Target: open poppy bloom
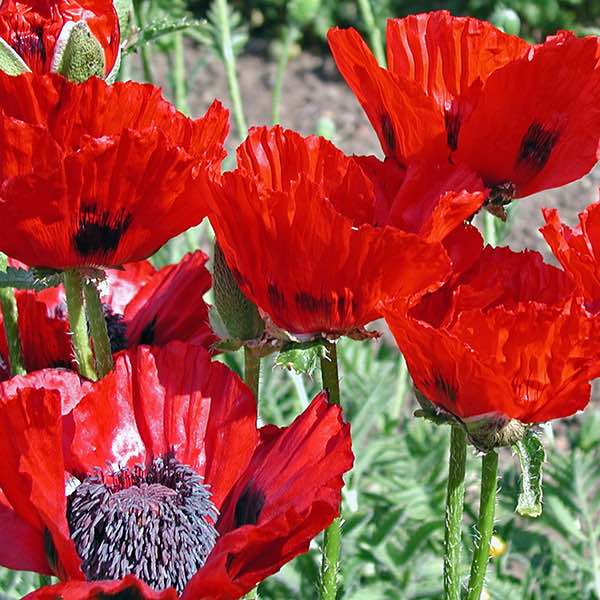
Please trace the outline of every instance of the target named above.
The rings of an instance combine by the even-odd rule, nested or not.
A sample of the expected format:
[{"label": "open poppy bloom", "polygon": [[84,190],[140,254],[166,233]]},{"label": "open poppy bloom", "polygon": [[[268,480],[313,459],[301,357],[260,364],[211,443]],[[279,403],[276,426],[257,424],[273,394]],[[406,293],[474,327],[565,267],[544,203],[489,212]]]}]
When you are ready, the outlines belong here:
[{"label": "open poppy bloom", "polygon": [[589,205],[579,216],[580,226],[576,229],[561,223],[557,209],[542,209],[546,223],[540,230],[555,255],[567,273],[574,281],[585,300],[586,308],[595,313],[600,312],[600,202]]},{"label": "open poppy bloom", "polygon": [[348,425],[343,422],[340,408],[329,404],[324,392],[287,428],[256,429],[256,400],[241,380],[221,363],[212,363],[205,349],[176,342],[163,349],[143,347],[119,355],[113,371],[94,385],[67,414],[61,416],[61,393],[44,389],[21,389],[1,400],[0,451],[4,467],[0,472],[0,530],[11,543],[0,546],[0,565],[58,575],[63,582],[34,592],[28,598],[93,599],[119,591],[138,598],[159,599],[178,598],[224,600],[238,598],[295,556],[307,550],[311,539],[337,516],[344,475],[353,462]]},{"label": "open poppy bloom", "polygon": [[[101,295],[111,346],[113,352],[139,345],[163,346],[172,341],[181,341],[199,345],[209,350],[218,340],[209,323],[209,307],[202,298],[211,287],[211,277],[205,265],[208,258],[201,250],[187,255],[177,265],[169,265],[158,271],[147,261],[125,265],[124,270],[111,270],[107,271],[108,291]],[[20,291],[16,293],[19,316],[20,337],[26,371],[34,371],[54,367],[77,369],[71,345],[64,292],[62,288],[51,288],[42,292]],[[0,381],[9,377],[7,365],[8,351],[4,335],[0,335]]]},{"label": "open poppy bloom", "polygon": [[94,42],[100,46],[103,59],[95,75],[109,77],[118,65],[120,39],[118,18],[112,0],[95,0],[82,2],[77,0],[4,0],[0,7],[0,43],[3,47],[3,53],[12,56],[15,67],[13,75],[28,70],[41,74],[57,70],[68,39],[74,27],[84,24],[94,38]]},{"label": "open poppy bloom", "polygon": [[141,260],[153,254],[170,238],[199,223],[208,212],[203,195],[198,190],[204,179],[217,176],[225,153],[223,144],[228,128],[228,113],[218,101],[198,120],[189,119],[164,100],[156,87],[129,82],[110,85],[95,77],[81,84],[74,84],[57,75],[36,76],[29,74],[13,77],[0,73],[0,145],[4,152],[0,167],[0,222],[11,223],[0,240],[0,251],[30,266],[62,269],[87,266],[110,267]]},{"label": "open poppy bloom", "polygon": [[388,20],[387,33],[387,69],[381,68],[357,31],[334,28],[328,34],[329,43],[339,69],[364,109],[378,136],[385,155],[406,164],[426,150],[455,163],[464,162],[480,175],[491,192],[490,203],[502,205],[515,198],[574,181],[588,172],[597,161],[600,136],[600,67],[598,59],[599,42],[597,37],[578,38],[567,32],[561,32],[539,45],[531,45],[517,37],[505,34],[488,23],[472,18],[454,17],[445,10]]},{"label": "open poppy bloom", "polygon": [[590,381],[600,373],[600,339],[593,334],[600,323],[574,297],[572,283],[564,272],[543,263],[541,256],[533,252],[515,253],[506,248],[487,247],[475,265],[452,285],[429,296],[407,316],[389,305],[383,313],[407,362],[414,384],[427,401],[465,423],[476,439],[482,428],[493,437],[511,420],[527,424],[568,416],[585,407],[590,397]]},{"label": "open poppy bloom", "polygon": [[[210,218],[222,251],[243,292],[278,326],[293,334],[338,336],[355,332],[380,316],[376,305],[381,299],[401,298],[409,304],[425,293],[439,287],[449,275],[450,263],[441,241],[480,206],[486,197],[481,183],[465,172],[451,192],[440,199],[432,194],[429,202],[418,203],[430,189],[436,189],[434,170],[427,170],[429,187],[422,181],[413,185],[412,203],[403,204],[402,183],[410,177],[392,161],[382,162],[373,157],[347,157],[324,138],[306,137],[280,127],[266,128],[254,128],[237,153],[237,169],[211,185]],[[438,210],[438,200],[445,206],[460,206],[455,210]],[[398,213],[390,224],[393,207]]]}]

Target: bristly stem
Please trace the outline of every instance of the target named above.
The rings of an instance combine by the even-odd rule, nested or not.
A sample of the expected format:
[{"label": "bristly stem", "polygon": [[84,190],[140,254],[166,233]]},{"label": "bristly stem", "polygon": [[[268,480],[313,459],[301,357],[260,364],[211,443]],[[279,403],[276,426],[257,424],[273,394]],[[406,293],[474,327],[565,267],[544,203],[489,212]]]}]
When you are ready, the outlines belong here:
[{"label": "bristly stem", "polygon": [[[319,595],[320,600],[335,600],[338,588],[338,580],[341,549],[341,517],[337,517],[326,530],[324,534],[323,549]],[[330,403],[340,405],[340,391],[336,343],[327,341],[323,343],[328,354],[321,357],[320,361],[323,385],[329,396]]]},{"label": "bristly stem", "polygon": [[226,0],[216,0],[221,42],[221,54],[225,67],[230,95],[231,99],[234,118],[240,139],[244,139],[248,129],[246,123],[236,69],[236,62],[235,55],[232,43],[229,18],[230,14],[229,8]]},{"label": "bristly stem", "polygon": [[64,283],[71,334],[71,342],[78,365],[79,371],[82,376],[92,380],[97,379],[94,363],[94,358],[89,340],[86,316],[84,307],[83,284],[82,278],[78,270],[69,270],[64,273]]},{"label": "bristly stem", "polygon": [[[140,56],[142,65],[144,80],[148,83],[154,84],[154,80],[151,63],[152,63],[151,56],[151,52],[148,44],[143,44],[140,49]],[[138,0],[133,2],[135,21],[136,19],[136,24],[139,30],[143,30],[145,26],[145,22],[141,0]]]},{"label": "bristly stem", "polygon": [[247,346],[244,346],[244,381],[252,391],[258,404],[259,392],[260,370],[260,356],[256,350]]},{"label": "bristly stem", "polygon": [[477,535],[466,600],[479,600],[483,588],[489,556],[489,549],[492,536],[495,510],[497,488],[498,454],[492,450],[483,456],[482,461],[480,507],[477,528]]},{"label": "bristly stem", "polygon": [[280,112],[282,92],[283,82],[290,56],[292,46],[299,36],[300,32],[297,26],[293,24],[289,24],[285,26],[283,34],[283,44],[279,55],[273,91],[272,104],[272,121],[274,125],[280,122]]},{"label": "bristly stem", "polygon": [[[13,375],[23,375],[26,373],[20,340],[20,336],[18,324],[18,310],[14,288],[0,288],[0,302],[3,320],[4,329],[6,337],[9,354],[10,372]],[[0,252],[0,271],[6,271],[8,264],[8,257],[4,254]]]},{"label": "bristly stem", "polygon": [[113,366],[112,354],[107,325],[99,293],[96,283],[91,280],[84,281],[84,293],[87,318],[93,343],[96,366],[96,371],[99,378],[103,377],[112,370]]},{"label": "bristly stem", "polygon": [[464,504],[466,457],[466,433],[461,427],[452,427],[449,461],[449,468],[446,503],[444,551],[444,600],[461,600],[461,583],[460,579],[462,532],[461,528]]},{"label": "bristly stem", "polygon": [[377,60],[382,67],[385,67],[387,63],[381,32],[376,23],[370,0],[358,0],[359,7],[361,11],[362,17],[367,29],[372,49]]},{"label": "bristly stem", "polygon": [[184,39],[182,31],[178,31],[173,34],[174,40],[174,61],[173,84],[175,103],[178,110],[188,115],[189,112],[186,72],[184,46]]}]

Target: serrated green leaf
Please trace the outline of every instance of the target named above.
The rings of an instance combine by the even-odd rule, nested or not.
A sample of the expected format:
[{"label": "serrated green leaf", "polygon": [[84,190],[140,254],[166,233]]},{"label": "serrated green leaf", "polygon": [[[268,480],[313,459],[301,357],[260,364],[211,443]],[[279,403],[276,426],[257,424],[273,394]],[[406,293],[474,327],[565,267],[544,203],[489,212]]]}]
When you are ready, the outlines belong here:
[{"label": "serrated green leaf", "polygon": [[321,357],[325,357],[326,349],[322,343],[319,341],[300,344],[296,343],[287,346],[280,352],[275,361],[275,365],[286,369],[296,371],[297,373],[311,375],[319,365]]},{"label": "serrated green leaf", "polygon": [[543,496],[542,481],[542,467],[546,457],[545,450],[541,441],[535,433],[529,431],[522,440],[513,446],[513,449],[518,456],[521,468],[521,482],[518,502],[516,510],[519,515],[530,517],[539,517],[542,513],[542,500]]}]

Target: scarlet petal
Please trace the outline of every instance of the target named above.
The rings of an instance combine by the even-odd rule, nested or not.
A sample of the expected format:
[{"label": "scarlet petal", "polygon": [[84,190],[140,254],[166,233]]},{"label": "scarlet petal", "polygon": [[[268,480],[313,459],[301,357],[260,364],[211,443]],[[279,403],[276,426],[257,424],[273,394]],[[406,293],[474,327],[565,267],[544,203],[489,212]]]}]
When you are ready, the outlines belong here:
[{"label": "scarlet petal", "polygon": [[120,314],[124,313],[126,307],[142,287],[146,285],[151,278],[157,271],[150,262],[146,260],[124,265],[122,270],[108,270],[107,274],[108,288],[107,293],[102,295],[102,301],[109,305],[113,312]]},{"label": "scarlet petal", "polygon": [[127,339],[129,346],[141,344],[156,345],[164,345],[171,341],[184,341],[198,344],[208,349],[219,340],[210,328],[208,306],[203,300],[203,296],[211,287],[212,279],[205,265],[208,257],[199,251],[187,255],[176,265],[167,266],[152,277],[127,306],[124,316],[124,321],[127,327]]},{"label": "scarlet petal", "polygon": [[375,58],[356,30],[333,28],[328,31],[328,40],[335,61],[342,75],[362,106],[378,136],[383,150],[386,156],[396,158],[403,164],[429,146],[435,146],[443,153],[445,145],[445,125],[443,115],[432,98],[428,98],[423,90],[414,82],[390,72],[380,67]]},{"label": "scarlet petal", "polygon": [[0,459],[4,467],[0,470],[0,487],[15,513],[37,532],[42,540],[48,531],[51,537],[61,569],[71,577],[81,578],[80,562],[70,538],[66,518],[65,467],[60,449],[62,445],[62,431],[60,395],[55,391],[26,389],[20,391],[13,397],[2,402],[2,417],[0,421]]},{"label": "scarlet petal", "polygon": [[276,432],[272,430],[257,451],[246,472],[228,498],[223,508],[218,526],[221,536],[203,569],[191,581],[185,591],[184,598],[210,598],[214,600],[227,600],[236,598],[252,588],[256,583],[277,570],[293,557],[307,550],[310,540],[338,515],[343,474],[351,468],[353,461],[348,425],[343,422],[339,407],[328,404],[324,392],[313,401],[308,409],[289,427]]},{"label": "scarlet petal", "polygon": [[92,600],[129,597],[138,600],[176,600],[178,596],[175,590],[171,588],[158,592],[138,579],[132,576],[127,576],[120,581],[96,581],[92,582],[82,581],[71,581],[51,586],[47,586],[33,592],[24,597],[24,600],[58,600]]},{"label": "scarlet petal", "polygon": [[497,70],[489,77],[475,108],[462,125],[456,158],[473,166],[489,186],[511,182],[516,185],[516,196],[526,196],[540,190],[563,185],[586,174],[597,161],[598,140],[600,135],[600,71],[597,67],[598,42],[596,38],[577,38],[571,36],[547,42],[531,51],[528,55]]}]

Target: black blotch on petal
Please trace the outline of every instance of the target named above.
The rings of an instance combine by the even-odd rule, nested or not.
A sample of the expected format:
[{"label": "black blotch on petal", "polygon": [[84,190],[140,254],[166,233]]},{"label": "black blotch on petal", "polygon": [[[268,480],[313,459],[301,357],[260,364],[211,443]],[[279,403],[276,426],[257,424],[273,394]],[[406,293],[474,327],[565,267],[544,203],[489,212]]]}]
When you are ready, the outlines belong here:
[{"label": "black blotch on petal", "polygon": [[396,150],[396,140],[394,128],[392,121],[390,117],[387,113],[384,113],[381,118],[381,127],[382,133],[387,150],[386,154],[394,154]]},{"label": "black blotch on petal", "polygon": [[286,304],[285,298],[283,292],[273,283],[269,283],[267,289],[269,300],[273,307],[277,309],[281,309],[285,308]]},{"label": "black blotch on petal", "polygon": [[300,291],[295,296],[295,300],[299,309],[305,312],[327,314],[331,313],[332,304],[331,300],[323,296],[318,298],[306,292]]},{"label": "black blotch on petal", "polygon": [[156,333],[157,317],[155,316],[143,329],[140,336],[139,345],[152,345],[154,342]]},{"label": "black blotch on petal", "polygon": [[517,159],[517,163],[524,163],[538,171],[544,168],[548,161],[552,151],[560,136],[560,132],[546,129],[539,123],[533,122],[529,127],[522,140]]},{"label": "black blotch on petal", "polygon": [[433,382],[434,386],[437,392],[444,396],[449,402],[455,403],[458,395],[458,392],[455,386],[447,381],[441,374],[435,374]]},{"label": "black blotch on petal", "polygon": [[245,488],[238,500],[235,507],[235,523],[236,529],[245,525],[254,525],[257,523],[265,503],[266,498],[264,493],[260,489],[256,488],[253,482],[250,482]]},{"label": "black blotch on petal", "polygon": [[104,593],[100,593],[97,597],[98,600],[143,600],[143,596],[140,591],[132,587],[112,594]]},{"label": "black blotch on petal", "polygon": [[83,257],[102,256],[115,251],[118,247],[120,240],[131,224],[131,216],[121,210],[114,213],[107,211],[99,211],[95,205],[83,205],[80,210],[78,228],[73,240],[77,252]]},{"label": "black blotch on petal", "polygon": [[447,141],[449,148],[453,151],[457,150],[461,121],[459,115],[454,111],[446,110],[444,114],[446,133],[447,131]]}]

